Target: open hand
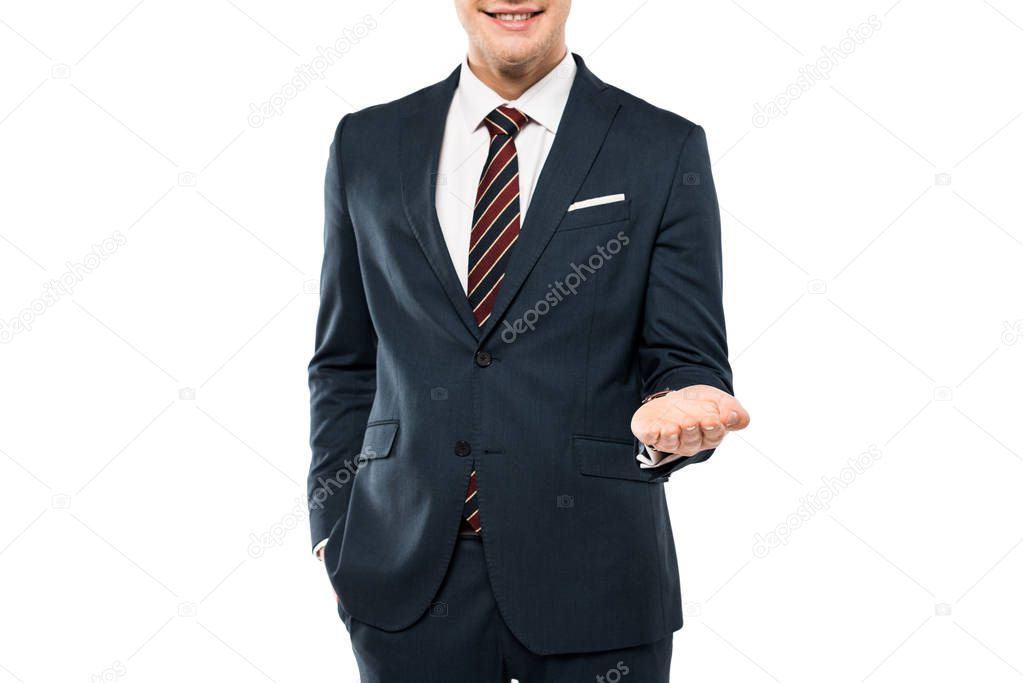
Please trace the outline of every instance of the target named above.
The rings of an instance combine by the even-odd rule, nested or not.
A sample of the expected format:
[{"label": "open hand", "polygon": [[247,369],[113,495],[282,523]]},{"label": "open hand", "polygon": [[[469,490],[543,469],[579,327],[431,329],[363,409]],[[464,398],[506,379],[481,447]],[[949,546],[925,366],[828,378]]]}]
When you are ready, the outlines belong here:
[{"label": "open hand", "polygon": [[638,440],[649,448],[663,453],[689,456],[719,446],[727,432],[743,429],[750,424],[750,416],[734,396],[708,385],[693,385],[652,400],[639,407],[632,418],[631,429]]}]

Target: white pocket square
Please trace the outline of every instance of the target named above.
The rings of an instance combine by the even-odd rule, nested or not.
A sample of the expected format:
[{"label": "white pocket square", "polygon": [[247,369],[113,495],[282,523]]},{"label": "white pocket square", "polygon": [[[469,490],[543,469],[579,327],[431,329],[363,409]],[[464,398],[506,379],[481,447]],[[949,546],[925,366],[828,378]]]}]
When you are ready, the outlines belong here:
[{"label": "white pocket square", "polygon": [[602,196],[579,201],[572,204],[568,207],[568,212],[576,210],[611,203],[624,201],[626,196],[622,193],[617,194]]}]

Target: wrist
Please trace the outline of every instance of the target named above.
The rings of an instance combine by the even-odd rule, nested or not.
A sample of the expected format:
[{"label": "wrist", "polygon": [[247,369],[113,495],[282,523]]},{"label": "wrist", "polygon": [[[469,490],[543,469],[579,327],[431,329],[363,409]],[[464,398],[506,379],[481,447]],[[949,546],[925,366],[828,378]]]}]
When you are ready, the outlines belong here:
[{"label": "wrist", "polygon": [[675,391],[671,389],[664,389],[659,391],[658,391],[651,394],[642,399],[641,404],[642,405],[667,395]]}]

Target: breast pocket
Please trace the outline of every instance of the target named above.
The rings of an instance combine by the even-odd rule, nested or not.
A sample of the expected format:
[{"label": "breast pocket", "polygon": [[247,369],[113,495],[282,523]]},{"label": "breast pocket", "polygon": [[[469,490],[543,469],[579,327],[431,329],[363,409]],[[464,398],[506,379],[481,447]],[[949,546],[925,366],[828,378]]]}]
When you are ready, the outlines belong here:
[{"label": "breast pocket", "polygon": [[628,221],[630,217],[631,199],[624,200],[582,208],[567,212],[559,225],[558,232],[562,232],[601,226],[613,223]]}]

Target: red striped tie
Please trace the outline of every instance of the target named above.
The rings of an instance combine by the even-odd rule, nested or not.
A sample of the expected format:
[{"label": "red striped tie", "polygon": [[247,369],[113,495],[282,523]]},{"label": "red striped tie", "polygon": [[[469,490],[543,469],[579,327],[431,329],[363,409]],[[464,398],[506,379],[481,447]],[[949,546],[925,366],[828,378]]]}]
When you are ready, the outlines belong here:
[{"label": "red striped tie", "polygon": [[[520,231],[520,214],[518,166],[514,137],[530,119],[525,114],[511,107],[500,106],[483,119],[491,138],[488,155],[478,186],[469,246],[467,294],[478,326],[483,326],[490,317],[496,297],[504,277],[508,257]],[[472,470],[463,510],[462,531],[480,532],[479,510],[476,495],[476,471]]]}]

